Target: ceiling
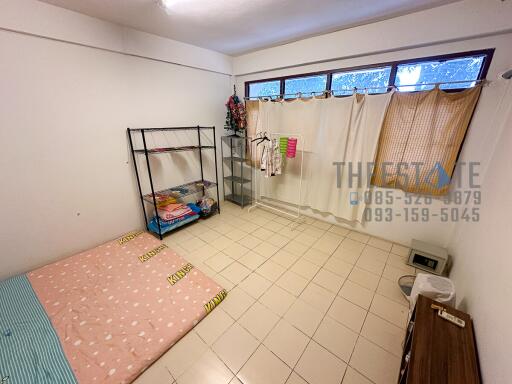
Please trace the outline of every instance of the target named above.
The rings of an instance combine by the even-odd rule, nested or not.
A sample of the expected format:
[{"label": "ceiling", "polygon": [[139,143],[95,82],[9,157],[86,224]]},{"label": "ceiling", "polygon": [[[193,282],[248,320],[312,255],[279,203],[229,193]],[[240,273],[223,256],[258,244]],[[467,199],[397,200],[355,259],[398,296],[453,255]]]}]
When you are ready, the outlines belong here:
[{"label": "ceiling", "polygon": [[159,5],[157,0],[39,0],[55,5],[118,24],[146,32],[232,55],[237,55],[251,51],[302,39],[303,38],[397,16],[453,2],[455,0],[166,0],[173,4],[166,9]]}]

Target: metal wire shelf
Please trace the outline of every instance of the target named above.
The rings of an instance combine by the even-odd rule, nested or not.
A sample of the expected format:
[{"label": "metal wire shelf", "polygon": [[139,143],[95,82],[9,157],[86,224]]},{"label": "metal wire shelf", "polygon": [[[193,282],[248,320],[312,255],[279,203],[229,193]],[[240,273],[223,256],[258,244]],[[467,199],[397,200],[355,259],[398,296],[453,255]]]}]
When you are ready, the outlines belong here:
[{"label": "metal wire shelf", "polygon": [[[155,191],[155,196],[166,196],[173,197],[178,199],[181,198],[198,193],[204,193],[205,190],[215,187],[218,185],[214,182],[206,180],[198,180],[159,191]],[[153,195],[150,193],[143,196],[144,201],[153,204]]]}]

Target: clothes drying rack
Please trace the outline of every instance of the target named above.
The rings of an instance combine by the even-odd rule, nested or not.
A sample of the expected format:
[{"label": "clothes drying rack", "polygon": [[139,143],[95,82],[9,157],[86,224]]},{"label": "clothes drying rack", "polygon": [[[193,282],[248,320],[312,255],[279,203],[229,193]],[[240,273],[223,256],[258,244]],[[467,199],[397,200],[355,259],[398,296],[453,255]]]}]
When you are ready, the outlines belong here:
[{"label": "clothes drying rack", "polygon": [[[297,148],[297,152],[300,152],[300,176],[298,184],[298,200],[296,214],[266,203],[259,198],[259,191],[257,187],[258,181],[258,177],[252,177],[255,183],[253,204],[247,209],[250,211],[259,206],[278,212],[298,220],[301,216],[302,192],[303,167],[304,151],[304,143],[302,134],[289,133],[283,132],[270,132],[269,134],[271,138],[280,137],[297,138],[298,143]],[[258,167],[254,167],[254,173],[260,172]],[[257,148],[255,148],[255,153],[257,153]],[[249,139],[253,139],[256,137],[252,137]],[[279,177],[278,175],[273,177]]]},{"label": "clothes drying rack", "polygon": [[[158,207],[156,195],[175,196],[178,194],[178,198],[182,198],[198,194],[206,195],[207,190],[216,188],[217,201],[216,210],[220,214],[219,190],[218,183],[216,133],[215,126],[207,127],[199,126],[173,127],[151,128],[127,128],[127,133],[129,141],[141,204],[146,227],[162,240],[164,234],[196,220],[185,220],[181,221],[171,229],[164,230],[161,225],[158,215]],[[180,185],[175,185],[160,191],[155,190],[154,180],[149,156],[187,151],[197,152],[199,159],[199,163],[200,179]],[[174,146],[170,144],[166,147],[148,148],[146,137],[148,133],[157,132],[187,132],[197,132],[197,144],[182,146]],[[203,150],[213,150],[215,174],[215,181],[206,180],[204,175],[203,158]],[[149,181],[150,193],[143,194],[142,182],[138,167],[137,155],[144,155],[145,161]],[[149,222],[146,204],[152,207],[156,218],[157,230],[153,230],[148,227]],[[202,143],[201,136],[201,132],[210,133],[213,145]],[[139,135],[142,142],[142,148],[136,148],[134,142],[134,135]]]}]

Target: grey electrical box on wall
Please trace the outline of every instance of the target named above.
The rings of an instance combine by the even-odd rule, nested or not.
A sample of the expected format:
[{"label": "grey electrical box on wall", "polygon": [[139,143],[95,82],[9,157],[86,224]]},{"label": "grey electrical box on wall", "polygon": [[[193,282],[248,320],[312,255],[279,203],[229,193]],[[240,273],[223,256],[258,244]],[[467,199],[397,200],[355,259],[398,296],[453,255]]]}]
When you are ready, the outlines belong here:
[{"label": "grey electrical box on wall", "polygon": [[449,256],[447,250],[444,248],[421,241],[413,239],[411,245],[411,250],[409,255],[408,264],[417,268],[434,274],[441,275],[445,272]]}]

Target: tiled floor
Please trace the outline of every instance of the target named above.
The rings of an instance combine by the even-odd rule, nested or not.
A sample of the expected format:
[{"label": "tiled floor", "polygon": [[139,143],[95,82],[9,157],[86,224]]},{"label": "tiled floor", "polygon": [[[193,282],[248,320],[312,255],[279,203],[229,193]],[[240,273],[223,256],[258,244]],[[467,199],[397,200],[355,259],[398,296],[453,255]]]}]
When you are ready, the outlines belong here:
[{"label": "tiled floor", "polygon": [[408,307],[397,286],[396,279],[401,275],[414,274],[415,270],[404,263],[408,248],[309,218],[297,223],[258,208],[249,213],[232,204],[223,203],[221,214],[195,224],[166,237],[164,241],[200,269],[218,281],[230,293],[222,303],[137,380],[138,384],[176,383],[181,384],[330,384],[395,383],[398,374],[402,340],[407,317]]}]

